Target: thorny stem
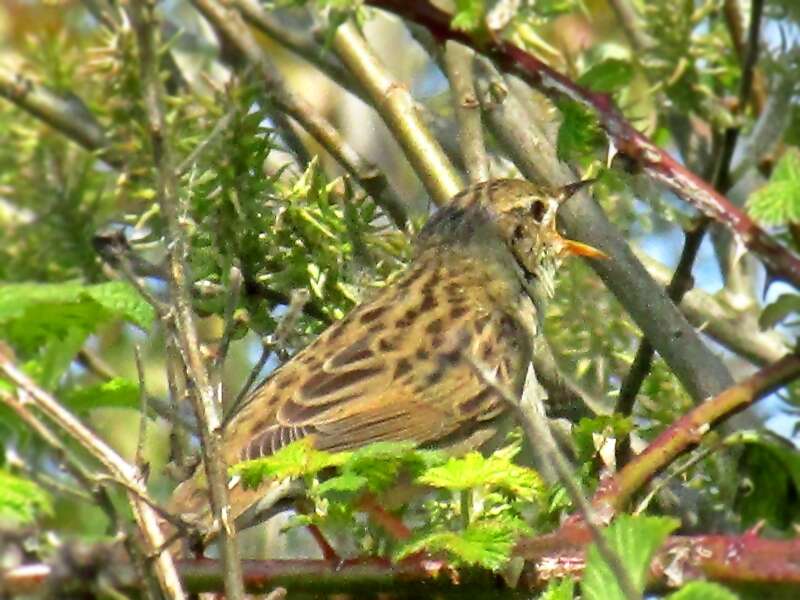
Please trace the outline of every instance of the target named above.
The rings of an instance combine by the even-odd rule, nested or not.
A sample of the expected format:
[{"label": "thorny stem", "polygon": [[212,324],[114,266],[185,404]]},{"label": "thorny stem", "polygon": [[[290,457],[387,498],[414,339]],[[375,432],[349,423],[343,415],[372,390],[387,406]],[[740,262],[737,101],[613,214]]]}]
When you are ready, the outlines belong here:
[{"label": "thorny stem", "polygon": [[689,447],[696,445],[717,421],[747,407],[759,399],[800,376],[800,355],[792,354],[761,370],[742,382],[734,385],[715,397],[701,404],[679,419],[660,435],[641,453],[610,479],[601,484],[591,503],[601,510],[610,508],[615,511],[621,510],[630,498],[651,478]]}]

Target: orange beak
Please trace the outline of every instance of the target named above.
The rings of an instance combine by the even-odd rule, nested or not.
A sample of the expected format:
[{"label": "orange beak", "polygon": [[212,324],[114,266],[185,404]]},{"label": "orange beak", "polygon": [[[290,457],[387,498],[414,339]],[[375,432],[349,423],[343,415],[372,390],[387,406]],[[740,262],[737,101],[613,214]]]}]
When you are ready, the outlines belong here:
[{"label": "orange beak", "polygon": [[[563,243],[563,250],[565,254],[590,258],[601,259],[605,259],[610,258],[604,252],[587,244],[572,240],[561,238]],[[560,191],[561,192],[558,199],[559,204],[563,203],[571,197],[578,191],[594,182],[596,179],[587,179],[563,186]]]},{"label": "orange beak", "polygon": [[576,241],[567,239],[563,239],[564,247],[564,253],[575,256],[581,256],[589,258],[602,259],[608,259],[609,257],[602,251],[592,246]]}]

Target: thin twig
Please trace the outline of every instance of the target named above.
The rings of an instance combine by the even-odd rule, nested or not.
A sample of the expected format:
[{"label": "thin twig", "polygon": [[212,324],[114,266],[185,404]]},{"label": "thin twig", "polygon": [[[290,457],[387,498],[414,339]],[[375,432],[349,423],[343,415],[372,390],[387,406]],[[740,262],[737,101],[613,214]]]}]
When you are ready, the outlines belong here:
[{"label": "thin twig", "polygon": [[168,335],[174,335],[191,380],[195,387],[192,397],[197,417],[206,474],[209,485],[212,513],[222,532],[220,547],[225,569],[225,594],[232,600],[243,600],[244,591],[238,545],[235,538],[236,530],[230,511],[227,486],[227,468],[221,450],[221,406],[211,382],[202,356],[190,298],[190,278],[186,261],[187,244],[181,220],[188,210],[178,192],[172,150],[169,141],[157,50],[160,46],[154,1],[145,3],[132,3],[129,7],[131,19],[137,37],[146,120],[152,151],[153,165],[157,173],[156,192],[162,213],[165,217],[170,238],[168,284],[175,317],[169,321]]},{"label": "thin twig", "polygon": [[216,387],[221,386],[224,366],[224,363],[227,357],[232,337],[237,325],[235,317],[235,311],[239,301],[242,284],[242,275],[241,271],[237,266],[233,265],[229,270],[228,279],[228,296],[225,307],[224,314],[224,327],[223,334],[220,340],[212,370],[212,384]]},{"label": "thin twig", "polygon": [[235,115],[235,110],[231,109],[220,118],[219,118],[210,132],[190,153],[178,166],[176,170],[177,176],[181,177],[192,168],[206,150],[211,147],[227,128]]},{"label": "thin twig", "polygon": [[[146,390],[145,375],[141,355],[141,349],[138,344],[134,346],[135,360],[139,385],[140,421],[135,459],[135,464],[142,474],[147,474],[148,468],[146,464],[145,453],[145,448],[147,436],[148,408],[148,402]],[[144,480],[148,478],[144,475]]]},{"label": "thin twig", "polygon": [[[118,480],[138,490],[141,495],[146,495],[138,470],[124,460],[109,446],[99,438],[63,407],[56,399],[40,388],[26,375],[16,367],[0,348],[0,371],[4,372],[10,381],[27,393],[38,408],[90,453]],[[148,504],[142,502],[138,496],[131,495],[131,505],[139,527],[149,552],[161,547],[163,539],[157,515]],[[164,552],[155,557],[154,564],[162,591],[169,598],[181,599],[185,597],[170,552]],[[6,400],[10,394],[2,391],[0,398]]]},{"label": "thin twig", "polygon": [[228,421],[238,410],[246,399],[253,384],[272,353],[274,352],[282,363],[287,361],[289,357],[285,349],[286,342],[293,332],[306,304],[310,297],[308,290],[299,289],[292,292],[290,301],[286,311],[279,321],[272,335],[265,337],[262,341],[262,350],[259,359],[250,372],[247,379],[240,390],[235,400],[226,411],[224,422]]},{"label": "thin twig", "polygon": [[641,595],[636,589],[618,554],[609,544],[599,528],[607,522],[606,516],[589,503],[573,473],[572,467],[557,445],[543,412],[537,390],[538,384],[533,365],[529,365],[522,394],[519,399],[499,382],[494,373],[483,365],[470,361],[474,370],[485,383],[501,396],[505,403],[517,414],[529,440],[536,440],[537,447],[555,470],[576,509],[583,517],[584,521],[599,552],[616,578],[622,592],[628,600],[641,599]]}]

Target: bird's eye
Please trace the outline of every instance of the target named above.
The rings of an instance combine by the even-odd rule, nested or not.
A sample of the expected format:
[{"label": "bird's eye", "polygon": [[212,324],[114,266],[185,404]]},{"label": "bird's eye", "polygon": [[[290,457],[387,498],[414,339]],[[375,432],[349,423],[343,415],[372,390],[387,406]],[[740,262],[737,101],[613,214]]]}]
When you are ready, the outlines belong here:
[{"label": "bird's eye", "polygon": [[533,217],[537,222],[541,222],[541,221],[544,216],[546,209],[544,202],[537,200],[532,203],[531,209],[531,213]]}]

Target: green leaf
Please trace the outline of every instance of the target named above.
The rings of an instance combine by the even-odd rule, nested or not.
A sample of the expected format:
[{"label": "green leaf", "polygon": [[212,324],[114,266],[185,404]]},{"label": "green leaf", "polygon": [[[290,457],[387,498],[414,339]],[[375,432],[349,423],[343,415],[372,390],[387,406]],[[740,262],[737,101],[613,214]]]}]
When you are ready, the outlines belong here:
[{"label": "green leaf", "polygon": [[94,285],[86,285],[76,282],[53,284],[23,283],[0,286],[0,324],[9,340],[27,350],[33,350],[53,339],[63,339],[72,332],[79,332],[84,335],[92,333],[98,326],[115,318],[123,318],[143,327],[149,327],[154,317],[153,310],[136,292],[131,286],[122,282],[112,282]]},{"label": "green leaf", "polygon": [[425,468],[443,463],[445,459],[444,454],[438,451],[418,450],[413,442],[377,442],[353,451],[342,466],[343,472],[357,475],[365,478],[369,489],[374,492],[382,491],[394,484],[401,472],[409,473],[413,477],[419,475]]},{"label": "green leaf", "polygon": [[418,482],[430,486],[448,489],[453,491],[466,490],[484,486],[490,489],[503,489],[524,500],[533,501],[544,497],[544,485],[539,475],[531,469],[514,464],[506,455],[498,454],[486,458],[477,452],[471,452],[461,458],[451,457],[445,464],[429,469],[417,478]]},{"label": "green leaf", "polygon": [[340,493],[351,494],[362,490],[367,487],[369,483],[369,479],[361,475],[350,472],[328,479],[320,484],[316,490],[319,495],[327,495],[333,493]]},{"label": "green leaf", "polygon": [[715,583],[700,581],[695,581],[689,583],[673,594],[667,596],[667,600],[737,600],[737,596],[724,587]]},{"label": "green leaf", "polygon": [[796,294],[782,294],[776,300],[765,307],[759,317],[759,324],[760,328],[765,329],[771,328],[783,321],[790,315],[800,315],[800,295]]},{"label": "green leaf", "polygon": [[[633,584],[638,591],[643,591],[649,566],[654,553],[662,544],[670,533],[678,527],[679,523],[676,519],[664,517],[635,517],[627,515],[620,515],[603,533],[611,548],[618,555],[622,566],[627,572]],[[588,600],[625,600],[625,596],[620,588],[616,577],[593,543],[588,549],[586,567],[581,584],[582,596]]]},{"label": "green leaf", "polygon": [[577,102],[567,99],[563,99],[557,102],[557,106],[562,115],[562,122],[557,135],[557,152],[558,158],[564,161],[577,160],[583,158],[605,142],[605,138],[594,115],[586,108]]},{"label": "green leaf", "polygon": [[311,476],[326,468],[342,465],[347,459],[350,453],[331,453],[314,449],[310,438],[304,438],[286,446],[271,456],[243,462],[233,466],[229,470],[230,476],[241,476],[243,484],[246,488],[251,489],[257,488],[266,478],[289,478]]},{"label": "green leaf", "polygon": [[61,395],[66,405],[78,412],[86,412],[98,408],[131,408],[136,409],[140,407],[138,383],[128,379],[118,377],[103,383],[75,389]]},{"label": "green leaf", "polygon": [[0,468],[0,522],[9,521],[16,523],[29,523],[33,521],[38,513],[52,514],[52,503],[48,494],[33,482],[16,476]]},{"label": "green leaf", "polygon": [[777,164],[767,184],[752,194],[747,201],[748,212],[756,220],[766,225],[783,225],[800,222],[800,150],[796,147],[789,147]]},{"label": "green leaf", "polygon": [[432,553],[447,552],[455,565],[477,565],[494,570],[501,568],[509,559],[518,536],[529,532],[530,528],[520,519],[494,519],[480,521],[470,524],[463,532],[439,531],[425,534],[406,543],[395,553],[394,560],[400,560],[405,557],[425,550]]},{"label": "green leaf", "polygon": [[800,496],[800,454],[794,447],[788,447],[779,440],[771,439],[768,435],[762,434],[746,440],[745,447],[739,461],[738,475],[741,479],[739,493],[736,499],[735,508],[740,513],[743,523],[748,526],[764,520],[776,529],[789,530],[800,521],[800,508],[796,499]]},{"label": "green leaf", "polygon": [[618,439],[628,434],[633,429],[633,422],[631,417],[625,417],[619,414],[601,415],[591,418],[583,417],[574,428],[572,436],[577,449],[580,460],[585,462],[592,459],[596,453],[594,435],[597,434]]},{"label": "green leaf", "polygon": [[451,21],[451,26],[453,29],[473,32],[482,28],[484,24],[485,8],[485,4],[484,0],[455,0],[456,8],[455,12]]},{"label": "green leaf", "polygon": [[117,317],[122,318],[136,325],[145,330],[149,329],[155,317],[154,309],[130,284],[120,281],[114,281],[85,287],[86,294]]},{"label": "green leaf", "polygon": [[622,87],[628,85],[632,78],[634,73],[632,65],[627,61],[616,58],[610,58],[593,65],[577,79],[577,83],[594,91],[610,93],[618,90]]},{"label": "green leaf", "polygon": [[548,586],[544,592],[540,597],[539,600],[573,600],[574,596],[574,580],[570,578],[566,578],[561,580],[550,580]]}]

